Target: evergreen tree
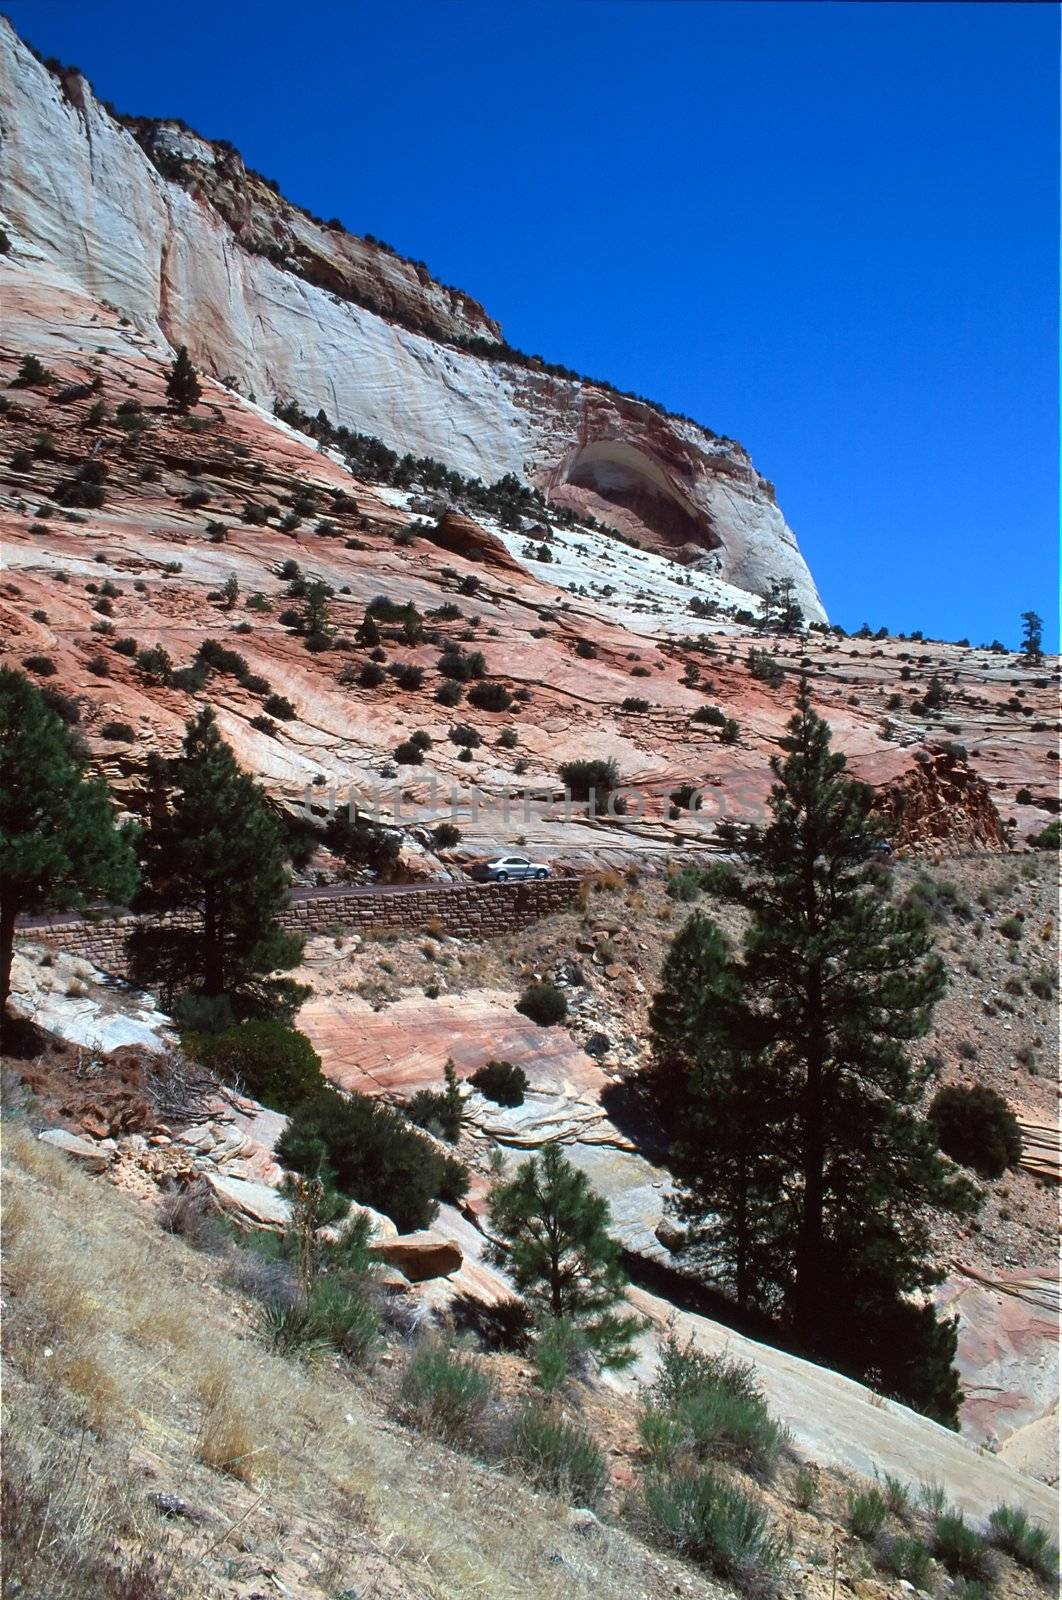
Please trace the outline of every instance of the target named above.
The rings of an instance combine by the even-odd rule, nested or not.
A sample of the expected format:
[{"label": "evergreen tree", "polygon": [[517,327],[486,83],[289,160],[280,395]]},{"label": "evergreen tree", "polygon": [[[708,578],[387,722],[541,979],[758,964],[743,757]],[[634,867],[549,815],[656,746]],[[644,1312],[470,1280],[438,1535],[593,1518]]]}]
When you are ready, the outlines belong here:
[{"label": "evergreen tree", "polygon": [[1037,663],[1043,659],[1042,642],[1042,620],[1038,614],[1033,611],[1028,611],[1022,614],[1023,627],[1021,653],[1028,662]]},{"label": "evergreen tree", "polygon": [[66,727],[41,694],[21,673],[0,667],[0,1024],[8,1004],[15,918],[20,913],[80,907],[94,897],[124,904],[134,892],[138,875],[130,829],[117,829],[105,784],[84,776],[83,762]]},{"label": "evergreen tree", "polygon": [[303,615],[301,621],[301,631],[310,637],[327,634],[329,630],[329,599],[332,593],[331,587],[321,581],[310,583],[306,590]]},{"label": "evergreen tree", "polygon": [[[906,1046],[925,1034],[946,980],[920,908],[889,903],[876,888],[869,790],[844,776],[845,758],[831,750],[830,728],[813,711],[806,679],[774,769],[770,823],[764,828],[729,825],[720,831],[747,871],[718,868],[709,881],[717,894],[750,914],[740,953],[732,955],[712,922],[699,914],[673,946],[653,1008],[656,1095],[673,1126],[676,1170],[734,1286],[747,1306],[779,1317],[804,1348],[951,1422],[959,1394],[952,1369],[955,1329],[909,1299],[938,1281],[925,1215],[932,1206],[963,1213],[976,1205],[976,1190],[941,1161],[932,1130],[916,1112],[930,1071],[911,1062]],[[898,1329],[921,1350],[901,1349]]]},{"label": "evergreen tree", "polygon": [[780,634],[792,634],[801,628],[804,621],[803,612],[796,598],[795,587],[791,579],[772,582],[766,595],[762,597],[760,625],[765,631]]},{"label": "evergreen tree", "polygon": [[182,345],[178,351],[167,378],[166,392],[170,402],[183,416],[200,401],[202,391],[196,369],[189,358],[186,347]]},{"label": "evergreen tree", "polygon": [[622,1301],[626,1280],[620,1262],[620,1246],[608,1234],[610,1215],[607,1202],[592,1190],[586,1177],[566,1159],[557,1144],[549,1144],[540,1155],[523,1162],[512,1181],[496,1184],[490,1195],[491,1222],[501,1241],[491,1247],[491,1259],[507,1268],[518,1290],[527,1297],[540,1328],[566,1322],[574,1327],[603,1366],[624,1366],[632,1360],[631,1342],[641,1326],[636,1318],[618,1314],[611,1309]]},{"label": "evergreen tree", "polygon": [[136,971],[143,979],[159,982],[169,998],[186,991],[213,997],[226,995],[244,1010],[290,1015],[308,992],[305,987],[270,975],[297,963],[302,941],[283,932],[274,920],[288,900],[287,852],[282,829],[269,808],[263,791],[239,766],[217,727],[214,711],[206,706],[187,727],[181,754],[154,786],[144,842],[145,867],[149,885],[141,904],[152,911],[199,907],[202,921],[192,929],[163,925],[138,927],[130,942]]}]

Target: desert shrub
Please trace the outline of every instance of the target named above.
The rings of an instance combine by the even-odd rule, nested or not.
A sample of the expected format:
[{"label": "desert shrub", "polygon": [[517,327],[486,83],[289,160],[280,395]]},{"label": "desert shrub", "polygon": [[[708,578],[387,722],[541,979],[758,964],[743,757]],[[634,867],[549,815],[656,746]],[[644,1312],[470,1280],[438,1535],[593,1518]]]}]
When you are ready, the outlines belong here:
[{"label": "desert shrub", "polygon": [[1006,1100],[995,1091],[983,1086],[945,1085],[936,1093],[927,1114],[941,1150],[957,1162],[972,1169],[985,1178],[997,1178],[1020,1161],[1022,1145],[1019,1125]]},{"label": "desert shrub", "polygon": [[424,670],[418,666],[411,664],[396,665],[393,671],[395,681],[399,687],[405,690],[415,690],[422,687],[424,680]]},{"label": "desert shrub", "polygon": [[513,702],[512,694],[505,686],[497,682],[475,682],[468,691],[468,703],[478,709],[490,712],[501,712],[509,709]]},{"label": "desert shrub", "polygon": [[996,1569],[989,1550],[982,1536],[967,1524],[961,1511],[949,1511],[936,1518],[933,1531],[933,1552],[953,1578],[961,1578],[991,1585],[994,1580]]},{"label": "desert shrub", "polygon": [[1036,848],[1057,851],[1062,847],[1062,823],[1055,819],[1034,835],[1030,836],[1030,841]]},{"label": "desert shrub", "polygon": [[932,1560],[931,1551],[921,1539],[908,1535],[887,1535],[880,1541],[877,1552],[877,1562],[883,1569],[896,1577],[904,1580],[919,1591],[930,1591],[932,1580]]},{"label": "desert shrub", "polygon": [[57,669],[53,659],[44,655],[32,654],[22,659],[22,665],[29,672],[42,677],[55,676]]},{"label": "desert shrub", "polygon": [[599,1499],[606,1483],[606,1470],[603,1452],[588,1432],[565,1421],[541,1405],[530,1404],[524,1407],[518,1414],[513,1427],[508,1453],[511,1460],[537,1486],[579,1505],[589,1506]]},{"label": "desert shrub", "polygon": [[262,696],[268,695],[272,690],[268,680],[264,676],[248,672],[239,679],[241,686],[250,693]]},{"label": "desert shrub", "polygon": [[597,648],[593,641],[585,638],[578,638],[574,644],[575,653],[578,657],[587,659],[597,657]]},{"label": "desert shrub", "polygon": [[246,659],[237,652],[226,648],[213,638],[202,641],[197,651],[197,659],[213,670],[240,678],[246,677],[249,669]]},{"label": "desert shrub", "polygon": [[428,1226],[436,1213],[438,1198],[458,1198],[462,1185],[467,1189],[467,1174],[460,1164],[444,1156],[433,1143],[414,1128],[398,1110],[356,1092],[345,1096],[328,1087],[297,1107],[277,1146],[278,1159],[293,1170],[320,1178],[330,1188],[388,1214],[403,1232]]},{"label": "desert shrub", "polygon": [[593,794],[597,808],[604,809],[609,797],[620,785],[620,776],[616,761],[609,759],[582,759],[563,763],[557,771],[561,781],[576,800],[589,800]]},{"label": "desert shrub", "polygon": [[168,653],[163,647],[158,645],[137,651],[136,663],[141,672],[149,679],[167,684],[171,681],[173,674],[172,661]]},{"label": "desert shrub", "polygon": [[251,719],[250,726],[256,730],[268,736],[273,736],[276,732],[276,723],[269,718],[264,716],[258,715]]},{"label": "desert shrub", "polygon": [[423,753],[420,747],[411,740],[400,742],[393,752],[393,759],[400,765],[419,765],[423,763]]},{"label": "desert shrub", "polygon": [[439,1344],[427,1344],[414,1354],[403,1375],[400,1388],[400,1407],[404,1417],[415,1426],[434,1434],[452,1445],[471,1444],[482,1415],[493,1393],[490,1379],[471,1359],[457,1355]]},{"label": "desert shrub", "polygon": [[198,693],[204,686],[209,675],[206,668],[197,663],[176,670],[171,674],[170,682],[172,686],[189,693]]},{"label": "desert shrub", "polygon": [[43,364],[36,355],[27,354],[22,360],[16,377],[11,381],[10,387],[34,387],[48,385],[55,381],[55,374]]},{"label": "desert shrub", "polygon": [[569,1010],[565,994],[551,982],[529,984],[523,991],[517,1003],[516,1009],[541,1027],[552,1026],[564,1020]]},{"label": "desert shrub", "polygon": [[221,1033],[198,1038],[193,1045],[194,1053],[226,1082],[238,1084],[250,1095],[278,1111],[290,1112],[302,1101],[320,1091],[324,1084],[320,1058],[307,1037],[299,1031],[274,1020],[248,1020]]},{"label": "desert shrub", "polygon": [[1019,917],[1014,916],[1004,919],[999,926],[999,931],[1002,936],[1012,942],[1018,942],[1022,938],[1024,930],[1024,921]]},{"label": "desert shrub", "polygon": [[818,1499],[819,1487],[818,1477],[814,1469],[806,1464],[802,1464],[794,1474],[791,1487],[792,1496],[795,1503],[802,1510],[809,1510]]},{"label": "desert shrub", "polygon": [[692,715],[693,721],[711,726],[723,727],[727,720],[726,715],[719,707],[711,705],[705,705],[698,708]]},{"label": "desert shrub", "polygon": [[774,1530],[766,1510],[743,1492],[722,1482],[709,1470],[691,1472],[654,1471],[646,1475],[635,1510],[651,1537],[748,1593],[771,1591],[781,1573],[787,1553],[785,1541]]},{"label": "desert shrub", "polygon": [[431,747],[432,743],[431,737],[426,730],[416,730],[410,736],[409,742],[421,751],[425,751]]},{"label": "desert shrub", "polygon": [[436,826],[432,833],[432,845],[437,850],[449,849],[459,843],[461,838],[461,830],[453,823],[445,822]]},{"label": "desert shrub", "polygon": [[113,647],[114,651],[124,656],[132,658],[136,656],[138,652],[138,644],[135,638],[127,636],[115,640]]},{"label": "desert shrub", "polygon": [[621,703],[621,711],[634,714],[639,714],[649,712],[650,704],[648,700],[638,697],[628,696]]},{"label": "desert shrub", "polygon": [[406,1114],[412,1122],[453,1143],[458,1140],[463,1122],[463,1103],[453,1062],[447,1061],[444,1074],[444,1087],[442,1091],[418,1090],[405,1105]]},{"label": "desert shrub", "polygon": [[469,1082],[486,1097],[498,1104],[507,1107],[516,1107],[522,1104],[530,1083],[523,1069],[510,1062],[501,1060],[491,1060],[470,1076]]},{"label": "desert shrub", "polygon": [[911,1509],[911,1492],[909,1486],[900,1479],[886,1472],[881,1477],[881,1492],[890,1512],[902,1520],[907,1518]]},{"label": "desert shrub", "polygon": [[100,733],[102,738],[118,742],[131,742],[135,737],[134,729],[127,723],[119,721],[109,721],[102,726]]},{"label": "desert shrub", "polygon": [[286,697],[274,694],[268,697],[263,703],[263,710],[267,716],[281,720],[292,720],[296,715],[295,708]]},{"label": "desert shrub", "polygon": [[1057,1580],[1059,1553],[1057,1547],[1053,1545],[1046,1529],[1030,1520],[1026,1512],[1020,1507],[1000,1506],[991,1512],[988,1521],[987,1538],[992,1545],[1008,1554],[1020,1565],[1032,1572],[1044,1582],[1049,1584]]},{"label": "desert shrub", "polygon": [[1055,968],[1045,965],[1039,969],[1029,980],[1029,987],[1032,993],[1039,999],[1050,1000],[1058,990],[1058,974]]},{"label": "desert shrub", "polygon": [[463,683],[484,678],[486,672],[486,662],[481,652],[466,652],[458,645],[447,645],[438,661],[438,669],[444,678]]},{"label": "desert shrub", "polygon": [[362,687],[375,688],[380,686],[385,680],[386,674],[383,668],[373,661],[369,661],[364,664],[359,674],[358,681]]},{"label": "desert shrub", "polygon": [[435,699],[440,704],[451,707],[455,706],[461,701],[464,691],[460,682],[450,679],[445,679],[438,686],[435,693]]},{"label": "desert shrub", "polygon": [[393,867],[400,852],[400,839],[397,833],[381,827],[356,814],[352,819],[349,808],[337,810],[326,827],[325,838],[328,847],[343,858],[351,866],[366,866],[378,875],[385,873]]},{"label": "desert shrub", "polygon": [[883,1497],[877,1489],[872,1488],[867,1490],[848,1494],[848,1520],[853,1533],[864,1542],[872,1543],[881,1531],[888,1516],[888,1507]]},{"label": "desert shrub", "polygon": [[478,731],[470,725],[462,724],[455,724],[450,729],[448,735],[449,740],[456,745],[470,749],[479,747],[482,743],[482,738]]},{"label": "desert shrub", "polygon": [[665,889],[669,897],[681,903],[689,903],[699,898],[703,888],[702,876],[698,869],[686,866],[670,876]]},{"label": "desert shrub", "polygon": [[691,1340],[682,1346],[672,1330],[661,1351],[659,1367],[641,1421],[653,1431],[656,1416],[662,1414],[676,1425],[684,1449],[700,1460],[711,1456],[767,1477],[773,1473],[787,1436],[784,1428],[771,1417],[750,1365],[719,1355],[709,1355],[696,1349]]},{"label": "desert shrub", "polygon": [[749,672],[753,678],[766,683],[771,687],[779,687],[784,680],[786,674],[780,664],[765,651],[754,648],[749,651],[748,662]]}]

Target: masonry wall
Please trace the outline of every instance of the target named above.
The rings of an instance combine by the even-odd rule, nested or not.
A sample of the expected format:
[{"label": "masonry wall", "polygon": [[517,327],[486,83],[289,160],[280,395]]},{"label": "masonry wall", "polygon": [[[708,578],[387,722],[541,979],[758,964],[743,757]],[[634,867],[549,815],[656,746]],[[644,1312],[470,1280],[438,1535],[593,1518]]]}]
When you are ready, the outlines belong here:
[{"label": "masonry wall", "polygon": [[[490,937],[518,930],[544,916],[573,905],[580,886],[575,878],[516,884],[476,884],[435,885],[421,889],[339,894],[323,893],[291,903],[276,920],[287,930],[307,934],[340,927],[360,932],[389,930],[420,931],[438,925],[439,932],[466,937]],[[15,933],[83,957],[105,972],[120,976],[127,975],[126,938],[139,919],[129,914],[96,920],[90,919],[20,922]],[[155,919],[162,924],[197,927],[197,914],[188,911]]]}]

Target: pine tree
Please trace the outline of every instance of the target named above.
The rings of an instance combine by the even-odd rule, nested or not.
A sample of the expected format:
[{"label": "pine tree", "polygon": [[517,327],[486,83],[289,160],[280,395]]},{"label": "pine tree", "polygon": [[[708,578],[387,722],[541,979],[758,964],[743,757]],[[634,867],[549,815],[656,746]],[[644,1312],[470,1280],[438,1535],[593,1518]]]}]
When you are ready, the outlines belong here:
[{"label": "pine tree", "polygon": [[[955,1328],[907,1299],[940,1280],[931,1256],[926,1209],[971,1210],[977,1193],[941,1161],[931,1129],[917,1111],[930,1070],[909,1060],[907,1045],[926,1033],[945,980],[921,909],[887,901],[876,887],[869,790],[844,776],[845,758],[831,750],[830,728],[814,713],[805,679],[774,770],[770,825],[720,830],[747,870],[719,868],[709,881],[719,895],[750,914],[740,953],[731,956],[706,917],[675,942],[653,1010],[657,1073],[675,1127],[676,1168],[733,1283],[742,1268],[742,1298],[753,1308],[779,1317],[804,1348],[951,1422],[959,1394],[952,1370]],[[900,1348],[897,1331],[921,1341],[921,1360]]]},{"label": "pine tree", "polygon": [[298,962],[302,942],[278,928],[275,917],[288,901],[288,878],[284,837],[260,787],[240,769],[218,729],[213,709],[205,707],[187,727],[182,752],[154,789],[144,852],[149,887],[141,903],[153,911],[200,907],[202,923],[190,930],[168,925],[138,928],[130,942],[136,971],[142,978],[159,982],[169,998],[188,991],[212,997],[227,996],[242,1009],[289,1015],[308,991],[302,986],[269,976]]},{"label": "pine tree", "polygon": [[239,581],[235,573],[230,573],[222,587],[221,594],[224,605],[227,610],[233,609],[239,597],[240,591]]},{"label": "pine tree", "polygon": [[791,579],[777,580],[771,584],[767,594],[761,598],[761,614],[760,625],[765,631],[780,634],[792,634],[801,628],[804,621],[803,612],[796,598],[795,586]]},{"label": "pine tree", "polygon": [[1023,627],[1021,653],[1025,659],[1031,663],[1038,663],[1043,659],[1042,642],[1042,618],[1032,610],[1022,614]]},{"label": "pine tree", "polygon": [[82,759],[60,717],[48,707],[41,693],[20,673],[0,667],[0,1023],[5,1015],[9,993],[15,919],[19,913],[77,907],[96,897],[124,904],[134,892],[138,877],[131,829],[117,829],[105,784],[85,777]]},{"label": "pine tree", "polygon": [[182,344],[173,362],[166,382],[166,393],[171,404],[183,415],[199,402],[202,392],[196,369],[189,358],[186,347]]},{"label": "pine tree", "polygon": [[526,1296],[541,1329],[564,1322],[574,1327],[603,1366],[622,1367],[632,1360],[631,1342],[641,1326],[637,1319],[611,1310],[622,1300],[626,1281],[620,1262],[620,1245],[608,1235],[610,1216],[608,1203],[592,1190],[586,1177],[566,1159],[558,1146],[550,1143],[539,1156],[522,1163],[512,1181],[496,1184],[490,1195],[491,1222],[500,1240],[490,1248],[491,1260],[506,1267],[519,1291]]}]

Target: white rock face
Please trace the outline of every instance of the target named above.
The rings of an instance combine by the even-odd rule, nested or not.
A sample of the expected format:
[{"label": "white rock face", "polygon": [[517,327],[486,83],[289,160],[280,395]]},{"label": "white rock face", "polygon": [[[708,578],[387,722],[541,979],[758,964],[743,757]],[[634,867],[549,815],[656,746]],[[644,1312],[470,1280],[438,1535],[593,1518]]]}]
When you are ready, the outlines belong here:
[{"label": "white rock face", "polygon": [[[206,191],[220,161],[210,143],[165,125],[155,130],[155,148],[203,173],[204,188],[165,180],[130,132],[98,103],[83,78],[60,81],[36,60],[0,18],[0,202],[11,245],[4,272],[58,272],[100,300],[113,302],[154,344],[187,345],[196,363],[218,376],[231,375],[263,405],[287,397],[403,451],[435,457],[465,475],[491,480],[510,472],[647,539],[658,548],[702,546],[721,580],[741,590],[762,594],[773,579],[790,578],[809,620],[823,620],[824,610],[793,533],[740,446],[596,386],[477,357],[442,337],[496,337],[497,328],[473,301],[436,283],[424,272],[346,235],[330,232],[280,200],[273,209],[295,256],[314,260],[318,277],[334,278],[445,331],[439,339],[416,333],[243,246]],[[232,206],[244,196],[238,183],[226,193]]]}]

